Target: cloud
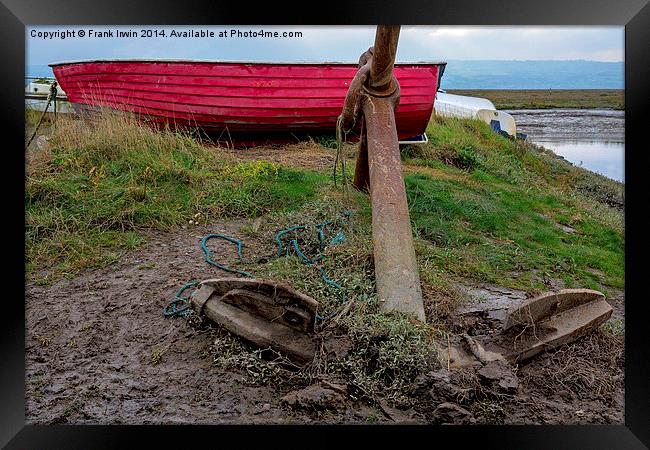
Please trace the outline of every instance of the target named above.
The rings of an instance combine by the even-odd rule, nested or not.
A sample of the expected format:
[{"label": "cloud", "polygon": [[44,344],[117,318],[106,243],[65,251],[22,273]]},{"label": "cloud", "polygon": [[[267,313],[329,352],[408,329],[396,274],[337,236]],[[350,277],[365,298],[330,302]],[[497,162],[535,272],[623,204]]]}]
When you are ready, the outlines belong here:
[{"label": "cloud", "polygon": [[401,57],[407,59],[482,60],[559,60],[579,59],[603,61],[622,61],[624,54],[624,32],[622,27],[450,27],[417,27],[404,34],[400,42]]},{"label": "cloud", "polygon": [[[27,28],[27,65],[42,65],[61,60],[100,58],[169,58],[280,61],[357,61],[360,54],[373,44],[375,27],[369,26],[253,26],[161,26],[101,27],[95,26],[41,27]],[[605,61],[622,61],[624,53],[624,27],[518,27],[405,26],[402,30],[397,56],[400,61],[483,59],[512,60],[582,59]],[[74,38],[47,40],[31,37],[31,31],[77,30],[82,29],[161,29],[169,33],[173,29],[209,29],[217,32],[229,29],[303,32],[301,38],[229,38],[225,39],[169,38],[108,38],[104,39]]]}]

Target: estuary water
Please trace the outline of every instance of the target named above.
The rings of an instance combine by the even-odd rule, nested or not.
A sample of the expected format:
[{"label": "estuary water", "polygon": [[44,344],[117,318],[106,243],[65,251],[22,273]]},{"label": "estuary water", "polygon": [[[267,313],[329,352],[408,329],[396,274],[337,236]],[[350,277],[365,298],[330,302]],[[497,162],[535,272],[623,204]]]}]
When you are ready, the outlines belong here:
[{"label": "estuary water", "polygon": [[533,143],[546,147],[574,164],[603,175],[618,181],[624,182],[624,111],[597,109],[547,109],[543,110],[510,110],[506,111],[514,117],[517,125],[517,131],[527,134],[529,138]]}]

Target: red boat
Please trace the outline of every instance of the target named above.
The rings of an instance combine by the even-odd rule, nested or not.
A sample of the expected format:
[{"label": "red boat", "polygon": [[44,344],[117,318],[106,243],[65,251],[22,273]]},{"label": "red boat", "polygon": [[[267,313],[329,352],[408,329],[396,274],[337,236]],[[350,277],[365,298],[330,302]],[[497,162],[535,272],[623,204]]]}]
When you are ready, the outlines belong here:
[{"label": "red boat", "polygon": [[[181,60],[88,60],[50,64],[56,78],[77,111],[107,107],[136,113],[157,121],[180,125],[198,126],[219,140],[232,140],[233,136],[254,136],[270,141],[281,135],[315,135],[333,132],[350,82],[357,71],[357,63],[282,63]],[[401,99],[395,114],[399,139],[423,135],[431,115],[436,92],[446,63],[409,63],[395,65],[394,73],[401,87]]]}]

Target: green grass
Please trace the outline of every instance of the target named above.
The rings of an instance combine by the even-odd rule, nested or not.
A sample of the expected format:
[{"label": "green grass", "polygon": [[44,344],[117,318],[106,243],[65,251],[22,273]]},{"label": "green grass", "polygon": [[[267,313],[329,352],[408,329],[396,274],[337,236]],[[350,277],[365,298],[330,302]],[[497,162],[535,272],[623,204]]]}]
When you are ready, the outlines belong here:
[{"label": "green grass", "polygon": [[[434,118],[428,130],[430,145],[417,148],[408,148],[405,156],[408,164],[430,169],[408,174],[405,179],[411,217],[416,235],[431,243],[427,256],[435,267],[454,277],[467,278],[526,289],[542,288],[544,278],[562,279],[569,286],[599,288],[606,286],[624,287],[624,243],[621,211],[607,205],[607,199],[622,197],[622,185],[568,164],[533,146],[498,136],[478,121]],[[581,183],[588,179],[591,187],[600,186],[600,192],[580,191]],[[575,232],[567,232],[561,225],[571,227]]]},{"label": "green grass", "polygon": [[[443,291],[446,278],[466,278],[526,289],[542,288],[544,279],[559,278],[570,286],[623,288],[623,185],[569,164],[538,147],[496,135],[487,125],[477,121],[433,117],[427,132],[431,141],[425,146],[407,146],[402,153],[408,169],[405,181],[420,263],[423,280],[433,280],[436,288]],[[333,195],[328,173],[293,169],[265,161],[237,162],[192,135],[165,130],[156,131],[137,124],[133,119],[108,115],[92,123],[62,119],[50,136],[50,149],[30,150],[25,201],[27,225],[27,271],[46,267],[54,274],[74,274],[83,268],[100,267],[116,260],[123,251],[143,245],[145,229],[168,230],[201,216],[205,221],[227,218],[253,218],[273,212],[286,215],[287,222],[301,222],[300,217],[325,220],[332,207],[302,207],[308,201]],[[366,196],[355,194],[353,208],[360,209],[356,220],[364,222],[362,235],[370,236],[370,208]],[[351,271],[347,282],[365,295],[372,290],[362,278],[372,277],[372,264],[364,264],[364,272]],[[294,276],[299,266],[284,260],[269,263],[267,272],[270,277]],[[359,238],[357,244],[365,246],[366,260],[371,260],[369,241]],[[343,262],[335,257],[327,260],[335,273]]]},{"label": "green grass", "polygon": [[[405,179],[414,232],[421,241],[420,256],[426,266],[454,277],[462,277],[529,288],[539,287],[545,277],[560,278],[570,285],[623,287],[622,185],[562,161],[538,147],[496,135],[487,125],[477,121],[433,117],[428,130],[430,142],[423,146],[407,146],[402,153],[409,170]],[[143,245],[145,229],[168,230],[193,220],[198,214],[205,222],[226,218],[255,218],[272,212],[305,214],[302,206],[309,200],[332,194],[328,173],[288,168],[269,161],[238,162],[190,134],[164,130],[155,131],[128,118],[107,115],[93,122],[61,119],[50,135],[49,149],[30,149],[25,201],[27,228],[27,271],[47,267],[52,274],[73,274],[84,268],[102,266],[116,260],[123,251]],[[357,194],[355,202],[366,222],[364,233],[369,234],[370,207],[365,197]],[[573,234],[563,230],[561,226],[571,227]],[[290,273],[295,267],[284,267]]]},{"label": "green grass", "polygon": [[73,274],[84,268],[101,266],[114,261],[122,250],[134,248],[143,243],[142,229],[167,230],[188,222],[197,214],[210,219],[240,217],[256,217],[274,210],[295,208],[314,196],[326,177],[314,172],[288,169],[269,162],[235,162],[226,159],[190,135],[166,130],[156,131],[137,124],[133,119],[107,116],[92,124],[73,120],[60,120],[50,139],[50,149],[32,151],[25,194],[27,271],[48,266],[53,273]]},{"label": "green grass", "polygon": [[[586,216],[570,224],[577,231],[570,233],[557,226],[569,214],[576,212],[574,207],[560,197],[514,185],[485,181],[489,178],[482,174],[480,187],[474,183],[475,177],[470,175],[456,179],[437,179],[425,174],[406,176],[407,191],[412,219],[419,236],[433,243],[429,257],[435,261],[438,268],[456,276],[465,277],[522,288],[532,288],[530,277],[533,270],[550,277],[563,279],[567,284],[598,288],[600,284],[623,287],[623,237],[613,229]],[[595,269],[603,275],[596,275],[588,269]]]}]

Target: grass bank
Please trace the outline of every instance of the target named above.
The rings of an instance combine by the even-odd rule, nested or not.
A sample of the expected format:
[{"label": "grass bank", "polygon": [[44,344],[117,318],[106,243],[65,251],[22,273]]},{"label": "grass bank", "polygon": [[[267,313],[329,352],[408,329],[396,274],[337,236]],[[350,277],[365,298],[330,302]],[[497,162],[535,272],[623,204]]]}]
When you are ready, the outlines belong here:
[{"label": "grass bank", "polygon": [[[39,149],[34,143],[28,153],[25,205],[27,272],[45,268],[53,275],[70,275],[89,267],[98,267],[114,261],[123,250],[140,246],[144,241],[143,229],[170,230],[192,221],[208,222],[226,218],[257,218],[271,213],[288,214],[296,211],[309,219],[313,208],[303,206],[314,199],[340,198],[326,170],[293,167],[264,159],[263,153],[254,161],[237,160],[233,154],[209,146],[198,137],[166,129],[154,131],[130,118],[110,115],[92,123],[62,118]],[[427,131],[431,141],[423,146],[407,146],[403,151],[406,186],[413,226],[423,266],[444,277],[461,277],[527,289],[541,289],[549,279],[560,279],[568,286],[623,287],[623,185],[558,159],[553,153],[531,144],[502,138],[478,121],[433,117]],[[356,195],[351,209],[359,209],[361,217],[371,217],[366,196]],[[347,164],[351,177],[354,164]]]},{"label": "grass bank", "polygon": [[[25,203],[26,212],[27,270],[33,273],[46,268],[54,275],[72,275],[85,268],[105,265],[115,261],[123,250],[143,245],[145,229],[173,230],[193,219],[207,224],[230,217],[251,219],[242,230],[246,242],[253,242],[261,254],[245,269],[259,277],[286,282],[320,301],[322,316],[339,313],[345,298],[351,309],[337,321],[353,344],[344,358],[320,359],[306,371],[288,374],[279,364],[263,362],[259,354],[224,332],[214,342],[215,363],[244,369],[255,382],[295,386],[325,375],[344,378],[356,391],[357,398],[389,398],[392,403],[409,407],[418,400],[410,396],[408,387],[418,375],[438,367],[436,342],[447,333],[446,318],[461,298],[454,284],[486,282],[536,292],[558,284],[607,290],[624,286],[623,185],[575,166],[534,145],[500,137],[483,122],[433,117],[428,127],[429,143],[423,146],[407,146],[403,151],[403,166],[428,322],[426,326],[403,315],[379,312],[375,290],[369,197],[352,191],[348,197],[332,185],[330,169],[306,166],[304,157],[299,167],[267,157],[258,149],[254,161],[239,160],[235,154],[208,145],[196,136],[169,130],[154,131],[126,118],[107,116],[93,123],[71,120],[59,122],[46,143],[29,151]],[[319,271],[304,264],[297,256],[278,257],[273,238],[278,229],[299,223],[309,227],[299,238],[302,252],[313,258],[320,253],[315,225],[334,218],[326,239],[343,230],[346,239],[324,249],[322,263],[329,277],[342,285],[341,291],[323,282]],[[326,141],[310,144],[316,151],[331,152]],[[351,221],[341,219],[342,211],[353,211]],[[354,160],[346,165],[352,178]],[[354,146],[346,145],[346,153],[353,154]]]},{"label": "grass bank", "polygon": [[265,161],[237,162],[209,149],[195,135],[167,130],[154,131],[139,124],[132,118],[108,114],[93,123],[61,117],[49,136],[49,140],[38,149],[34,142],[28,156],[25,204],[27,273],[36,268],[48,268],[52,274],[73,274],[84,268],[100,266],[114,261],[122,250],[136,247],[144,242],[142,231],[146,229],[167,230],[186,224],[191,220],[204,222],[207,218],[254,217],[279,209],[297,207],[316,193],[326,177],[316,172],[291,170]]},{"label": "grass bank", "polygon": [[526,290],[542,289],[550,279],[560,279],[569,287],[623,287],[623,185],[558,159],[550,152],[528,143],[509,140],[495,134],[482,122],[434,117],[428,131],[430,143],[425,146],[410,146],[404,152],[409,173],[405,180],[415,233],[426,243],[426,259],[437,269],[451,276],[476,279]]},{"label": "grass bank", "polygon": [[624,109],[624,89],[583,89],[567,90],[559,89],[537,90],[448,90],[448,93],[486,98],[492,101],[497,109],[539,109],[562,108],[581,108],[588,109],[593,108],[616,109],[620,110]]}]

